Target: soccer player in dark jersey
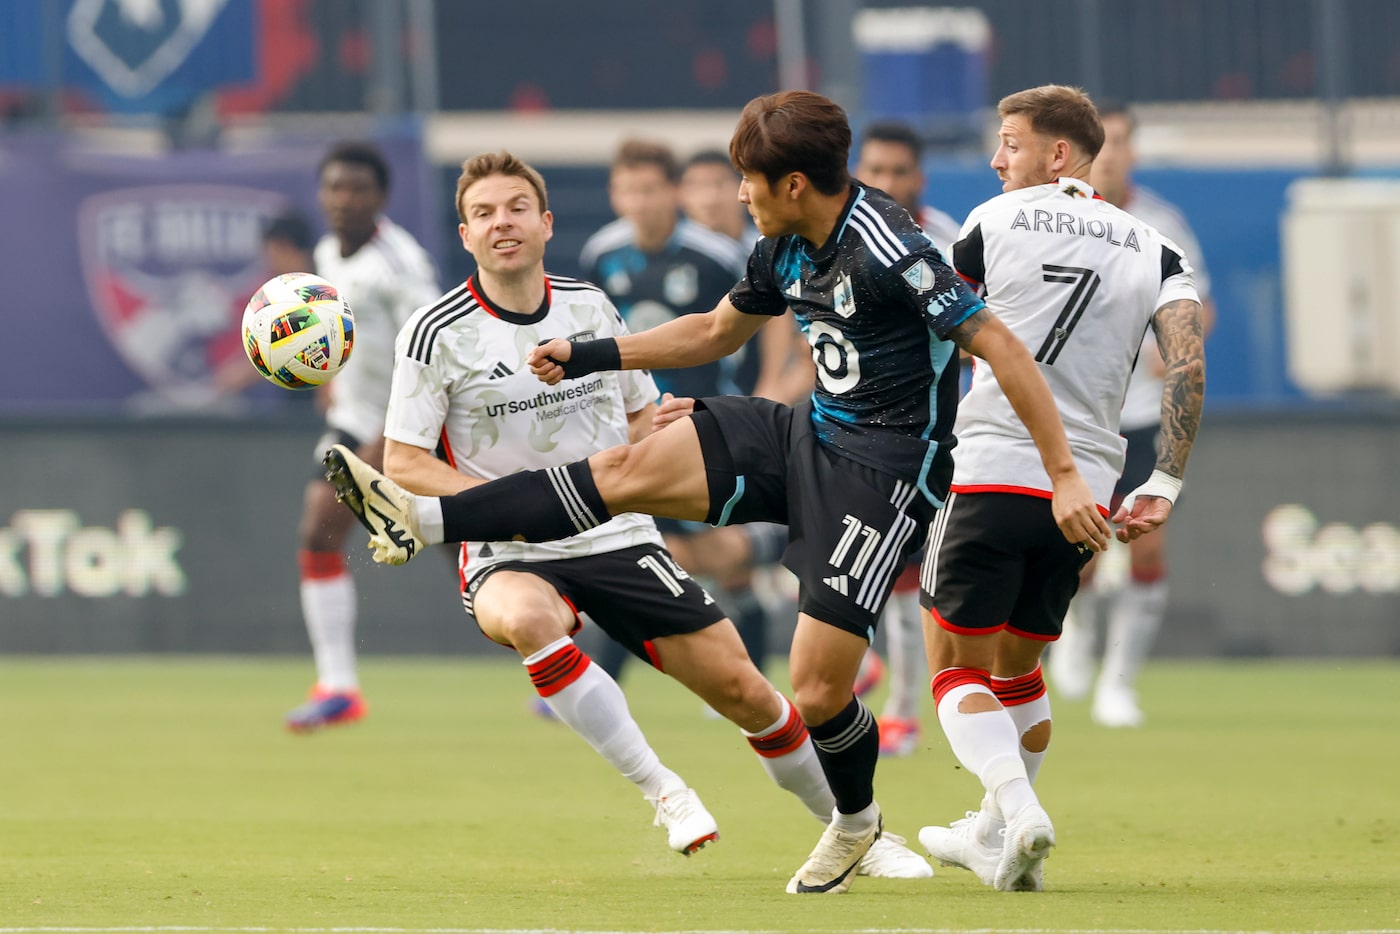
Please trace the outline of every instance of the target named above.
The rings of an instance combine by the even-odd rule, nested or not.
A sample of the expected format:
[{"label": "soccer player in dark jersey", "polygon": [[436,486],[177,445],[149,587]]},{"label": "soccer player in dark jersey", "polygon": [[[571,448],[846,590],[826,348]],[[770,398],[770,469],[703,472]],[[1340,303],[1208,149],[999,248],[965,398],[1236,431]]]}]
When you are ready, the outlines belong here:
[{"label": "soccer player in dark jersey", "polygon": [[852,183],[847,170],[851,133],[844,111],[820,94],[792,91],[753,99],[745,108],[730,144],[731,157],[743,176],[739,194],[764,237],[749,258],[747,276],[709,313],[685,315],[651,330],[603,341],[562,334],[530,351],[531,369],[560,394],[600,370],[682,367],[721,357],[748,339],[770,318],[791,305],[812,346],[819,380],[809,402],[795,408],[752,397],[710,397],[636,445],[616,447],[562,468],[513,475],[451,497],[413,497],[338,446],[327,453],[327,467],[345,502],[370,528],[377,561],[402,564],[428,543],[444,540],[545,540],[575,533],[626,511],[722,524],[772,520],[790,525],[785,563],[800,579],[799,616],[790,657],[793,692],[837,801],[832,822],[786,888],[791,894],[846,892],[861,858],[882,831],[873,785],[879,740],[871,712],[852,694],[855,675],[896,572],[923,539],[923,529],[948,492],[957,394],[956,350],[961,346],[990,362],[1038,445],[1054,485],[1053,512],[1064,537],[1098,551],[1110,532],[1074,462],[1050,391],[1025,346],[968,290],[902,208],[884,196]]}]

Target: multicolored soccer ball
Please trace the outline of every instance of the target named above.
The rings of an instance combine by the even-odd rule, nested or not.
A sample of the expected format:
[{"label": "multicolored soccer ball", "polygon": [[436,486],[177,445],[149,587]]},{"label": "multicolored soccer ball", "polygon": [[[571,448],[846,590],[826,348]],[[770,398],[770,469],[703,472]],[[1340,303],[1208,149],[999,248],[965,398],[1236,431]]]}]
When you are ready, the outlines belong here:
[{"label": "multicolored soccer ball", "polygon": [[243,344],[249,360],[262,376],[280,387],[296,390],[309,389],[326,383],[345,366],[351,355],[354,339],[354,321],[352,311],[335,286],[323,279],[309,273],[289,273],[270,279],[254,294],[245,307],[242,322]]}]

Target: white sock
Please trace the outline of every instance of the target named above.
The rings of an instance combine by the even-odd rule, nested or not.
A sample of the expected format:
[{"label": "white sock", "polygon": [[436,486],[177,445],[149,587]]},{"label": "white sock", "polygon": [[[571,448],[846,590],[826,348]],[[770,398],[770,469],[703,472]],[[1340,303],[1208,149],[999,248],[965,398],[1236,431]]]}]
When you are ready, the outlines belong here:
[{"label": "white sock", "polygon": [[1027,731],[1041,723],[1051,720],[1051,706],[1048,694],[1044,693],[1037,699],[1005,708],[1014,723],[1019,737],[1018,748],[1029,782],[1034,783],[1049,747],[1039,752],[1033,752],[1024,746],[1024,737]]},{"label": "white sock", "polygon": [[850,833],[863,833],[869,830],[878,820],[880,812],[877,803],[873,802],[860,811],[850,814],[840,813],[833,808],[830,817],[831,824],[843,831]]},{"label": "white sock", "polygon": [[[559,719],[566,724],[648,797],[662,797],[688,787],[682,778],[661,763],[632,717],[623,693],[615,681],[578,649],[570,638],[563,637],[523,660],[544,700]],[[562,688],[540,683],[546,674],[568,683]]]},{"label": "white sock", "polygon": [[438,497],[415,495],[413,498],[419,535],[426,545],[438,544],[444,542],[444,522],[441,504]]},{"label": "white sock", "polygon": [[907,720],[917,720],[921,701],[928,689],[918,591],[892,594],[885,607],[881,625],[885,633],[889,692],[881,716]]},{"label": "white sock", "polygon": [[779,695],[782,700],[782,710],[777,720],[770,726],[756,733],[741,731],[754,749],[764,770],[778,786],[799,798],[813,816],[824,822],[829,822],[835,806],[834,798],[809,735],[799,716],[786,698]]},{"label": "white sock", "polygon": [[1014,816],[1027,804],[1036,802],[1020,753],[1019,733],[1010,715],[998,704],[995,710],[964,713],[957,708],[964,697],[980,693],[996,701],[988,686],[977,683],[961,684],[946,691],[938,701],[937,710],[940,722],[954,754],[966,769],[979,778],[1004,815]]},{"label": "white sock", "polygon": [[1103,686],[1132,687],[1143,662],[1149,653],[1164,615],[1167,603],[1168,589],[1166,578],[1149,583],[1145,583],[1129,580],[1119,594],[1110,614],[1105,641],[1104,660],[1099,684]]},{"label": "white sock", "polygon": [[332,691],[353,691],[359,688],[356,666],[355,633],[357,601],[354,579],[348,572],[332,577],[304,579],[300,582],[300,596],[304,619],[313,650],[319,686]]}]

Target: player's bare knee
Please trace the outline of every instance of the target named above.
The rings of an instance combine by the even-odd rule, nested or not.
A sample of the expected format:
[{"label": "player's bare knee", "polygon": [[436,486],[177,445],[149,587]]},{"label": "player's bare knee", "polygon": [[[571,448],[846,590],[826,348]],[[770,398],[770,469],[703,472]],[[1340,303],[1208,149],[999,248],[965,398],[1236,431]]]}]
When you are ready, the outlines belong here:
[{"label": "player's bare knee", "polygon": [[636,457],[632,445],[619,445],[602,451],[590,456],[588,461],[594,482],[602,498],[610,503],[628,494],[630,483],[635,473]]},{"label": "player's bare knee", "polygon": [[1045,751],[1049,744],[1051,733],[1051,721],[1047,719],[1039,722],[1022,733],[1020,741],[1023,748],[1032,753],[1040,753]]}]

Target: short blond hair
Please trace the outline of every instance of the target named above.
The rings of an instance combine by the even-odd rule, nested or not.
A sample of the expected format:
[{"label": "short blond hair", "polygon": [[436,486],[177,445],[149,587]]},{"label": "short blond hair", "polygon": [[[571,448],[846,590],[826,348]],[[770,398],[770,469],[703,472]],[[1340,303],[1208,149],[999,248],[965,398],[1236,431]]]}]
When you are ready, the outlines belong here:
[{"label": "short blond hair", "polygon": [[1104,132],[1097,108],[1087,93],[1076,87],[1050,84],[1017,92],[1000,99],[997,110],[1001,119],[1014,115],[1026,116],[1035,132],[1065,139],[1080,148],[1092,159],[1097,156],[1104,142]]}]

